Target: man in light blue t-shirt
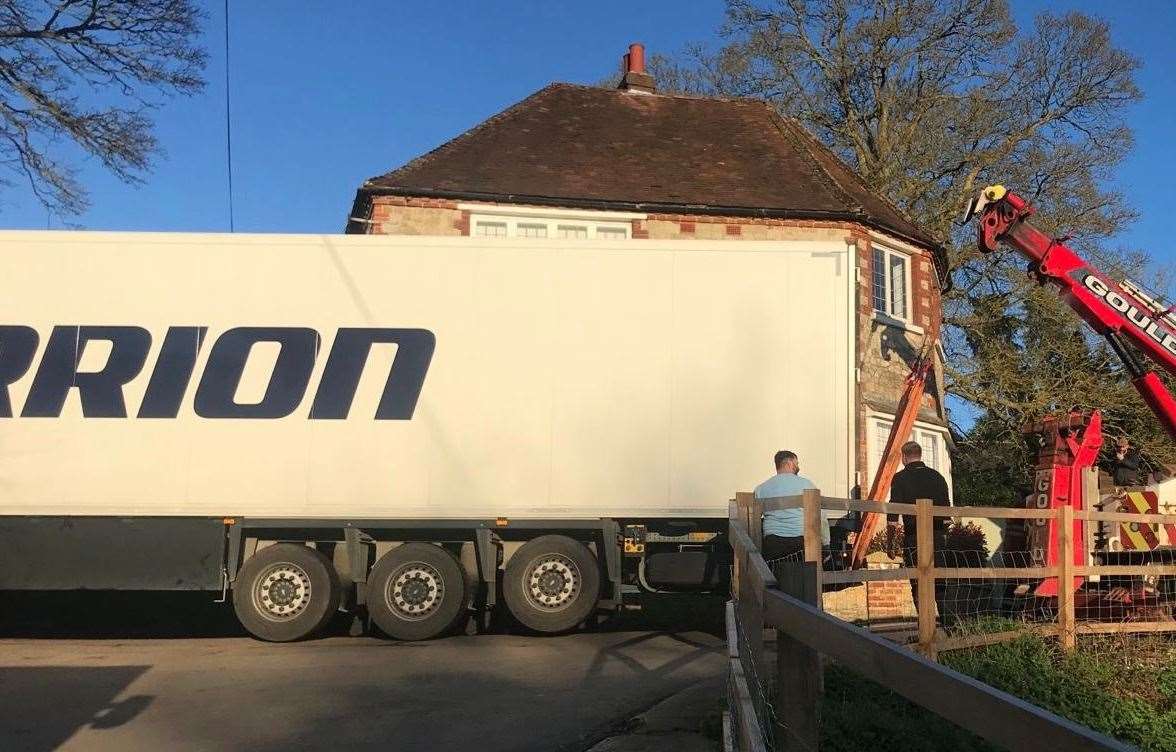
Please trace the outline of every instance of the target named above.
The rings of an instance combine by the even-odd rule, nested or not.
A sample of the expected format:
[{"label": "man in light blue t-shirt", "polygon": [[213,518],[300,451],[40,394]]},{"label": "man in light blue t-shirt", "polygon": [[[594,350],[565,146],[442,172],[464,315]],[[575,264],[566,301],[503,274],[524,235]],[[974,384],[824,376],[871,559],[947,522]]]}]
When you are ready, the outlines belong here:
[{"label": "man in light blue t-shirt", "polygon": [[[780,559],[804,553],[804,514],[802,508],[767,511],[763,517],[763,536],[762,553],[766,560]],[[791,451],[781,450],[774,455],[776,474],[755,488],[755,499],[762,499],[800,495],[804,490],[816,488],[811,481],[799,474],[799,463],[797,455]],[[829,526],[826,515],[822,511],[822,545],[828,545],[830,540]]]}]

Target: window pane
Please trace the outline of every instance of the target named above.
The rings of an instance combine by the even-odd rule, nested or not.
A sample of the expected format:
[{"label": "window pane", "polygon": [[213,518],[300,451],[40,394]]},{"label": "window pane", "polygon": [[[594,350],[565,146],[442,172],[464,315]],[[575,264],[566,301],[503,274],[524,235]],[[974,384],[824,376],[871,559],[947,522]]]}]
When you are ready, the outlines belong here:
[{"label": "window pane", "polygon": [[547,226],[543,224],[523,224],[521,223],[517,225],[518,236],[523,237],[528,237],[543,238],[547,237]]},{"label": "window pane", "polygon": [[503,222],[477,222],[475,228],[475,235],[487,237],[506,237],[507,233],[507,225]]},{"label": "window pane", "polygon": [[863,493],[868,492],[873,483],[884,456],[887,440],[891,431],[892,423],[879,420],[874,420],[873,455],[870,459],[870,476],[865,479]]},{"label": "window pane", "polygon": [[587,226],[558,225],[558,237],[566,239],[586,239],[588,236]]},{"label": "window pane", "polygon": [[905,257],[892,253],[889,257],[890,308],[889,313],[898,318],[907,319],[906,287],[906,267],[907,261]]},{"label": "window pane", "polygon": [[885,450],[887,441],[892,428],[892,423],[879,421],[876,424],[876,439],[875,443],[877,448],[877,452],[880,458]]},{"label": "window pane", "polygon": [[[938,470],[944,472],[942,464],[943,456],[941,449],[942,440],[940,435],[934,432],[913,428],[909,439],[917,442],[923,450],[923,460],[925,464]],[[872,475],[866,480],[867,484],[872,484],[874,477],[881,462],[886,443],[893,425],[892,421],[885,421],[878,419],[873,419],[873,432],[874,430],[872,453],[870,458]]]},{"label": "window pane", "polygon": [[873,252],[872,277],[872,293],[874,310],[888,314],[886,283],[885,254],[881,249],[875,248]]},{"label": "window pane", "polygon": [[596,231],[596,237],[599,239],[623,239],[627,238],[627,233],[624,228],[606,227],[598,227]]},{"label": "window pane", "polygon": [[923,452],[923,461],[929,466],[938,470],[942,470],[939,459],[938,442],[938,437],[934,433],[926,431],[917,431],[916,440],[922,448]]}]

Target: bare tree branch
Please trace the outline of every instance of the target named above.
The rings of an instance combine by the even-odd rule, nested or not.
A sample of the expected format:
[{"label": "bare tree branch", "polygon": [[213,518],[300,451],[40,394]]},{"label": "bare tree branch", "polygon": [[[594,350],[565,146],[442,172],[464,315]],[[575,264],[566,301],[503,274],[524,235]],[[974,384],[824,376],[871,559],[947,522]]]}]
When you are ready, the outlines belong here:
[{"label": "bare tree branch", "polygon": [[[1133,145],[1123,108],[1141,97],[1134,80],[1139,61],[1113,44],[1105,21],[1079,13],[1041,13],[1027,29],[1014,26],[1005,0],[728,0],[723,46],[714,53],[697,47],[682,61],[660,60],[657,72],[663,87],[766,98],[784,113],[798,118],[858,171],[867,182],[947,243],[957,285],[945,299],[944,345],[953,362],[945,369],[949,388],[980,411],[975,445],[1017,466],[1004,477],[1009,483],[1025,470],[1020,426],[1045,412],[1080,405],[1103,408],[1108,424],[1126,429],[1154,462],[1176,462],[1176,451],[1128,383],[1113,358],[1057,298],[1028,280],[1012,253],[986,257],[975,248],[974,230],[954,224],[968,198],[983,185],[1000,182],[1031,193],[1039,210],[1037,221],[1048,232],[1073,236],[1077,248],[1106,270],[1145,277],[1146,257],[1106,248],[1104,241],[1123,229],[1135,216],[1121,194],[1102,186]],[[971,464],[979,471],[992,469],[988,461]]]},{"label": "bare tree branch", "polygon": [[190,0],[0,0],[0,166],[22,177],[42,204],[59,215],[78,214],[87,207],[87,194],[68,167],[50,155],[61,141],[70,141],[99,160],[120,179],[138,182],[159,150],[149,114],[166,96],[195,94],[202,89],[206,53],[195,44],[202,15]]}]

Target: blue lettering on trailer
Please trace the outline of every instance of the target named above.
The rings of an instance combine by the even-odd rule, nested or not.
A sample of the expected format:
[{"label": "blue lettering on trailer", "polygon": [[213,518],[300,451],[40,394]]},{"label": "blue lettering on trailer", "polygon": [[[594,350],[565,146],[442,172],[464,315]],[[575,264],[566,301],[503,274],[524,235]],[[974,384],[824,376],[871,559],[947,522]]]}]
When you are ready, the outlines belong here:
[{"label": "blue lettering on trailer", "polygon": [[[196,388],[192,409],[205,419],[274,419],[289,416],[303,402],[322,343],[318,331],[305,327],[236,327],[223,332],[214,342]],[[52,328],[20,414],[22,418],[59,418],[70,390],[77,389],[84,418],[126,418],[128,414],[123,388],[144,370],[152,341],[151,332],[139,326],[58,325]],[[423,328],[338,328],[310,408],[308,419],[331,420],[347,419],[370,351],[374,344],[396,344],[397,350],[373,419],[378,420],[411,420],[435,349],[435,334]],[[208,328],[203,326],[171,326],[167,330],[136,417],[140,418],[175,419],[190,384]],[[0,324],[0,418],[15,417],[9,387],[27,374],[37,353],[41,335],[30,326]],[[239,404],[234,399],[253,345],[263,342],[277,343],[280,351],[260,402]],[[110,342],[111,353],[100,371],[78,371],[86,345],[93,341]]]}]

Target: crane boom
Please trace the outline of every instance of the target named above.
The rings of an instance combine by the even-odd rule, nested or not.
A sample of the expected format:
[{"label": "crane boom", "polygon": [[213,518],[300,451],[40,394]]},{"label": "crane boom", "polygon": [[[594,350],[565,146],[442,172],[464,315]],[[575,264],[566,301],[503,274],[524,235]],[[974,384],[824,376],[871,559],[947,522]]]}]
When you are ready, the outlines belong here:
[{"label": "crane boom", "polygon": [[1135,387],[1172,436],[1176,440],[1176,400],[1155,371],[1147,367],[1125,343],[1130,342],[1171,373],[1176,374],[1176,312],[1134,283],[1114,281],[1096,270],[1062,242],[1043,233],[1025,220],[1035,212],[1025,199],[998,185],[987,187],[970,203],[964,221],[979,215],[978,244],[983,252],[994,252],[1002,242],[1029,258],[1032,272],[1040,284],[1056,286],[1067,304],[1107,341],[1123,361]]}]

